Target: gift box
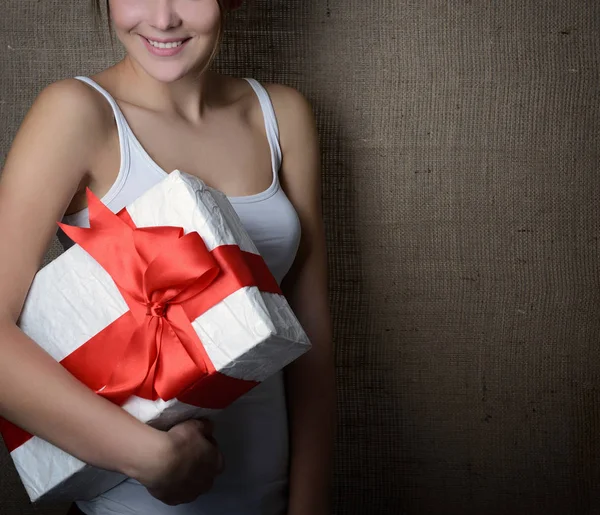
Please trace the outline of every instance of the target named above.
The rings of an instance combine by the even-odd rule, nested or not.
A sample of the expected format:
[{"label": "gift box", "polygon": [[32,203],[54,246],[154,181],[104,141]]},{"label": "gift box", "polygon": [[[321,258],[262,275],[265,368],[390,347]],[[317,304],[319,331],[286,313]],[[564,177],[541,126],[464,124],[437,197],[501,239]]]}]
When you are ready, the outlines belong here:
[{"label": "gift box", "polygon": [[[90,228],[60,226],[76,244],[36,274],[18,322],[20,328],[84,384],[151,426],[165,430],[184,420],[201,417],[223,408],[311,348],[308,339],[226,196],[194,177],[176,170],[116,215],[88,192]],[[7,421],[1,421],[0,430],[31,501],[91,499],[126,479],[123,475],[92,467],[36,436],[32,436]]]}]

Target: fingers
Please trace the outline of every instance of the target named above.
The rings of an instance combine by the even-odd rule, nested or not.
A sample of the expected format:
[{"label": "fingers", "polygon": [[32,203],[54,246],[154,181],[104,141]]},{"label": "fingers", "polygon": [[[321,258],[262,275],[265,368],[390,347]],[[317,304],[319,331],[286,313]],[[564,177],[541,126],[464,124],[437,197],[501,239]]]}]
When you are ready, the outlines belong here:
[{"label": "fingers", "polygon": [[215,474],[221,474],[224,470],[225,465],[223,456],[218,448],[218,444],[212,433],[214,429],[214,424],[209,420],[205,419],[201,419],[196,421],[200,424],[202,433],[207,441],[214,446],[214,450],[216,453],[216,467]]},{"label": "fingers", "polygon": [[213,435],[214,427],[213,422],[207,419],[195,419],[189,422],[194,423],[203,436],[210,444],[214,446],[214,451],[216,454],[216,458],[214,464],[216,461],[216,465],[215,474],[221,474],[224,470],[225,464],[223,454],[219,451],[217,442]]}]

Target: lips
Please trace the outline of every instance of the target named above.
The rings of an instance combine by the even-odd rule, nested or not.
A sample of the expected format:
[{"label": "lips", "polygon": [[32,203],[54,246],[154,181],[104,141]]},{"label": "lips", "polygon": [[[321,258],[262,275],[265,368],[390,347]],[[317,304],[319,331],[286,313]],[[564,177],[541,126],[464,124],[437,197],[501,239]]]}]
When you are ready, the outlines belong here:
[{"label": "lips", "polygon": [[191,38],[181,38],[159,39],[152,39],[142,36],[140,36],[147,49],[151,54],[162,57],[168,57],[173,56],[181,52]]}]

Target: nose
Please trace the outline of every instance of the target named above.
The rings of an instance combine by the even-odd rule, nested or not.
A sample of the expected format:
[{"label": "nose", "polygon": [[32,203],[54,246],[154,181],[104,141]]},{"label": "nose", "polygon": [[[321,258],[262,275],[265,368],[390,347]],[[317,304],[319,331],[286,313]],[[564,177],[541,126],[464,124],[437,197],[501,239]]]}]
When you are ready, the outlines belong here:
[{"label": "nose", "polygon": [[182,21],[175,9],[173,0],[152,0],[152,9],[150,23],[153,27],[163,31],[178,27]]}]

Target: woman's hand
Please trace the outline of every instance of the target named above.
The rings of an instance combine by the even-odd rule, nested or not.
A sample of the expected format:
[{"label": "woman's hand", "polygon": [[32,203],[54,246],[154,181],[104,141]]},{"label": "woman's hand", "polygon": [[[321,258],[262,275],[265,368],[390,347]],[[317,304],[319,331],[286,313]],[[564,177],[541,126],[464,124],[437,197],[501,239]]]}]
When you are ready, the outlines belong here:
[{"label": "woman's hand", "polygon": [[147,458],[146,463],[142,464],[139,472],[131,475],[145,486],[151,495],[168,505],[174,505],[191,502],[200,495],[210,490],[217,475],[223,471],[224,465],[223,458],[212,435],[213,428],[211,422],[206,420],[189,420],[175,426],[166,432],[158,432],[158,452]]}]

